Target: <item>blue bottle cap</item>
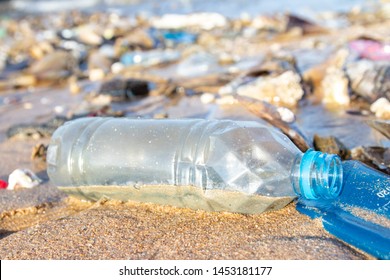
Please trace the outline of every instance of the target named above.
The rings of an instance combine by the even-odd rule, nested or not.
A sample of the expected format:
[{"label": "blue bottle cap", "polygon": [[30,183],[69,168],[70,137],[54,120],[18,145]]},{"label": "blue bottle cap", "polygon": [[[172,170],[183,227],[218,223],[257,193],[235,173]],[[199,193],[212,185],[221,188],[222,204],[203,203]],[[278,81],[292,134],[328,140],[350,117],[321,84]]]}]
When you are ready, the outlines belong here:
[{"label": "blue bottle cap", "polygon": [[311,150],[309,150],[302,156],[299,168],[299,186],[302,198],[314,200],[322,199],[332,199],[336,198],[340,195],[342,188],[342,177],[343,173],[341,161],[337,155],[324,153]]}]

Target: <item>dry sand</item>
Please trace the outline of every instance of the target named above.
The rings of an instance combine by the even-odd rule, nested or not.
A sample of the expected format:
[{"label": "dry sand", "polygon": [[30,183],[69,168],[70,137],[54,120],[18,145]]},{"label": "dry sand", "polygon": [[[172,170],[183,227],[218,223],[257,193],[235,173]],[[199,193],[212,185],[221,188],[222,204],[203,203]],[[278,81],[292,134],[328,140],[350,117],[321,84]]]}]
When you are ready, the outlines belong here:
[{"label": "dry sand", "polygon": [[[47,204],[41,207],[31,207],[24,210],[3,212],[0,227],[4,230],[0,243],[0,259],[169,259],[281,259],[285,260],[296,259],[370,259],[371,257],[360,252],[338,240],[324,231],[319,220],[312,220],[296,211],[293,202],[281,210],[252,215],[235,214],[226,212],[212,212],[198,211],[170,206],[161,206],[149,203],[102,201],[93,204],[67,198],[58,203]],[[22,228],[26,229],[12,233]]]}]

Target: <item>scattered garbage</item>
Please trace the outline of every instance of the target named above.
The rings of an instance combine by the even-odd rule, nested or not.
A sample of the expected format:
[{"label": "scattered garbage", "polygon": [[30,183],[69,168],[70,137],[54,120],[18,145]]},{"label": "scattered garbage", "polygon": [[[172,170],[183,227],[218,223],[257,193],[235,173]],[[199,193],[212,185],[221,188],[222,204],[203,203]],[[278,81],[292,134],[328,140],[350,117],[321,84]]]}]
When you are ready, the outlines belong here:
[{"label": "scattered garbage", "polygon": [[37,186],[41,184],[42,181],[35,173],[28,169],[16,169],[10,175],[9,174],[7,190],[12,190],[20,188],[32,188]]},{"label": "scattered garbage", "polygon": [[[313,217],[320,217],[326,229],[341,239],[380,258],[389,258],[388,238],[390,153],[384,137],[389,141],[390,97],[389,6],[382,2],[368,10],[356,9],[319,16],[288,13],[268,15],[243,14],[230,18],[222,14],[201,12],[183,14],[141,15],[120,14],[114,9],[108,12],[76,11],[40,16],[17,14],[0,18],[0,114],[7,124],[12,115],[26,109],[32,116],[3,128],[5,141],[28,141],[34,144],[30,160],[47,161],[47,170],[53,183],[69,193],[96,200],[104,195],[122,200],[129,199],[210,210],[257,213],[281,208],[296,198],[298,210]],[[30,169],[16,169],[9,177],[9,183],[0,180],[0,189],[33,188],[42,182]],[[52,104],[53,119],[49,119],[45,107]],[[57,94],[58,87],[71,94],[66,98]],[[322,117],[321,108],[333,116],[331,120]],[[353,126],[346,128],[348,117],[354,117]],[[37,142],[52,137],[50,146]],[[382,138],[370,135],[376,129]],[[313,115],[302,113],[308,107]],[[360,145],[351,145],[358,138]]]}]

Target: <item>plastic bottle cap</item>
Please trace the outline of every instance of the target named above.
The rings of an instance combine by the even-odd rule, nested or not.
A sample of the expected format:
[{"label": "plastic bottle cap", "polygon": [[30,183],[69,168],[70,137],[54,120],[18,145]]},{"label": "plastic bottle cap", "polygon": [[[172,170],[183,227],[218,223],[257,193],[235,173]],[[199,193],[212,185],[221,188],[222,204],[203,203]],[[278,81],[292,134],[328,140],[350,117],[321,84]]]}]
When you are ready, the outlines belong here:
[{"label": "plastic bottle cap", "polygon": [[336,155],[323,153],[318,151],[308,150],[302,157],[300,165],[300,171],[299,184],[303,198],[316,200],[320,198],[330,199],[338,197],[342,189],[342,166],[340,158]]}]

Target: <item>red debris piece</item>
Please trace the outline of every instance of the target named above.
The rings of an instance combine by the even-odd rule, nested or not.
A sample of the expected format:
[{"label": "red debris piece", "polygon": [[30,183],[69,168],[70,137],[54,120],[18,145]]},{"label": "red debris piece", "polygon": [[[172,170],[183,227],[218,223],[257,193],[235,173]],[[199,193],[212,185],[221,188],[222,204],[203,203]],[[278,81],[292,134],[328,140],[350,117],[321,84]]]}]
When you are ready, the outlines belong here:
[{"label": "red debris piece", "polygon": [[0,180],[0,189],[6,189],[8,185],[8,183],[6,181],[2,180]]}]

